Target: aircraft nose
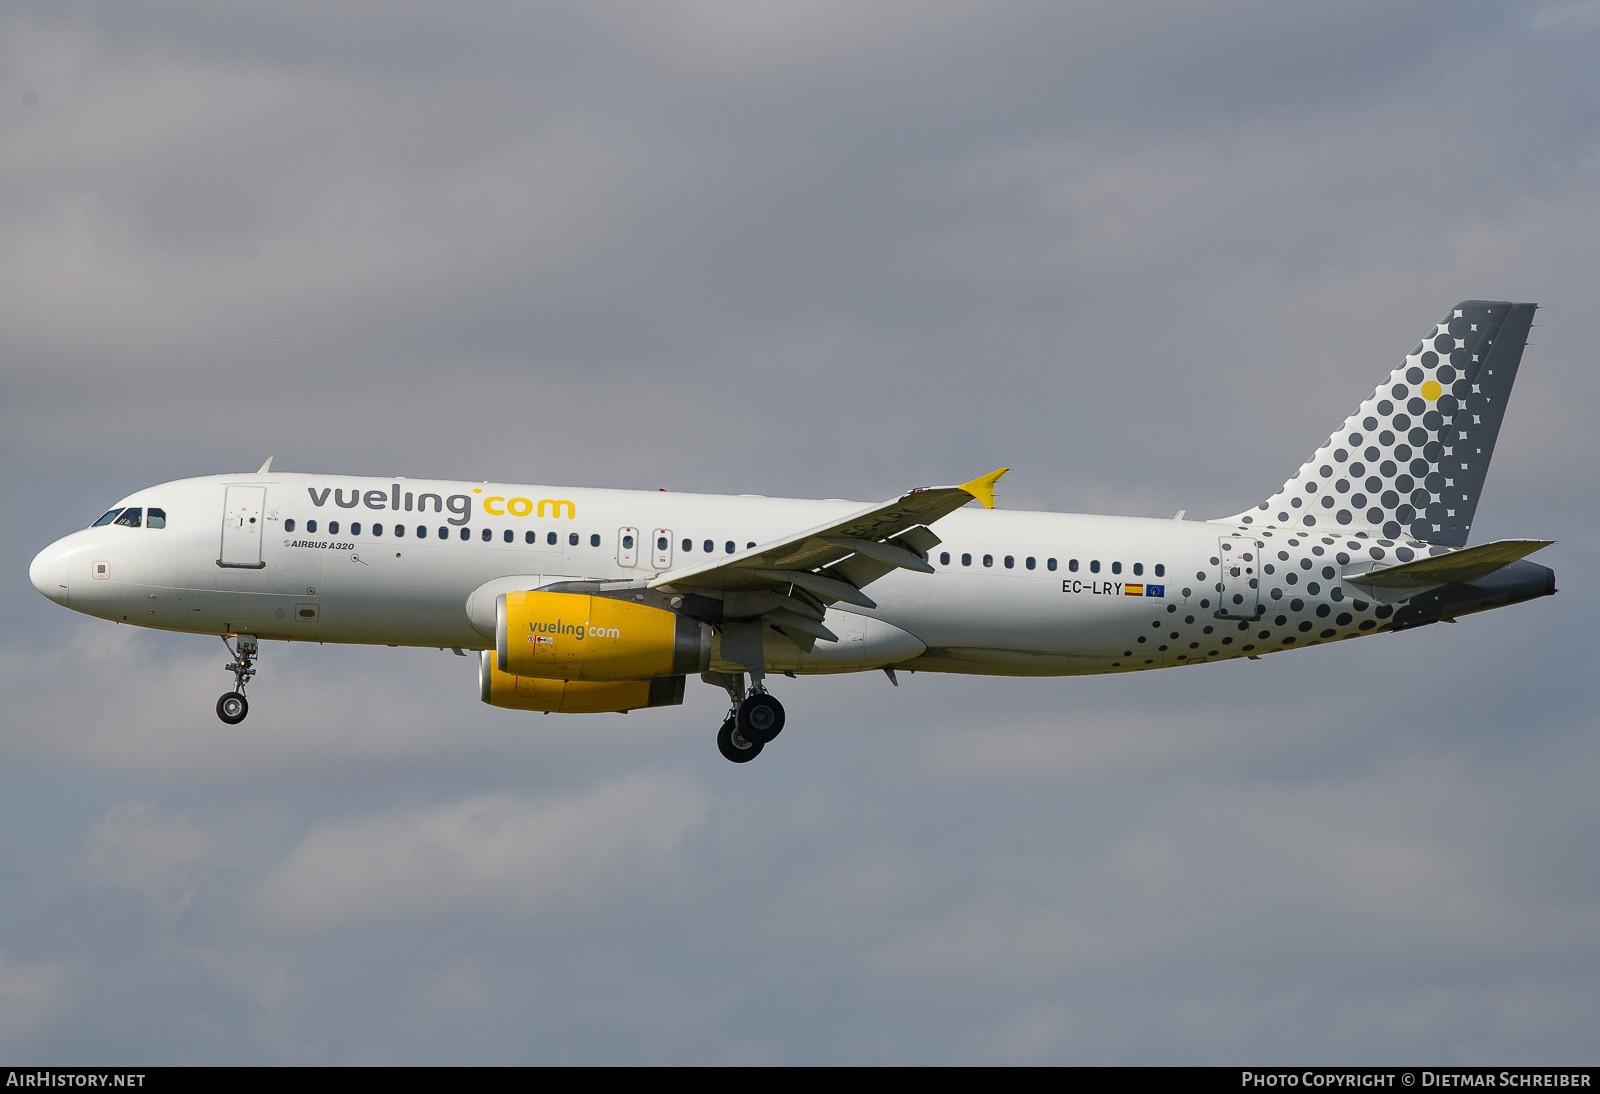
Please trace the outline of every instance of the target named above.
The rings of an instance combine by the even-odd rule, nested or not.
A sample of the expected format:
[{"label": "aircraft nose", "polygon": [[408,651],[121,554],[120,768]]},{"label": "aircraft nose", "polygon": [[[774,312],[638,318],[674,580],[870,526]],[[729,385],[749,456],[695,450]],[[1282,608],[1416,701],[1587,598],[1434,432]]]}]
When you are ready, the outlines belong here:
[{"label": "aircraft nose", "polygon": [[45,596],[59,604],[66,605],[68,598],[68,587],[69,565],[68,551],[58,541],[37,554],[30,565],[29,576],[34,587]]}]

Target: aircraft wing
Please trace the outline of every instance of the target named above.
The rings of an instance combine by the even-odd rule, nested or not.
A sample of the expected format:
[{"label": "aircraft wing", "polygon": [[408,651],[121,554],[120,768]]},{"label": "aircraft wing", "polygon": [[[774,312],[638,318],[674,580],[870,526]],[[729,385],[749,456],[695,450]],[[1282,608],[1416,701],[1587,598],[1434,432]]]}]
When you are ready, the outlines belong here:
[{"label": "aircraft wing", "polygon": [[993,508],[995,483],[1009,468],[1003,468],[962,485],[915,489],[891,501],[871,506],[831,523],[816,526],[717,560],[662,573],[650,581],[649,587],[712,595],[725,601],[724,616],[772,619],[785,629],[832,641],[835,637],[819,622],[826,605],[841,601],[869,609],[877,605],[860,589],[895,568],[933,573],[922,555],[941,541],[926,527],[976,498],[988,508]]}]

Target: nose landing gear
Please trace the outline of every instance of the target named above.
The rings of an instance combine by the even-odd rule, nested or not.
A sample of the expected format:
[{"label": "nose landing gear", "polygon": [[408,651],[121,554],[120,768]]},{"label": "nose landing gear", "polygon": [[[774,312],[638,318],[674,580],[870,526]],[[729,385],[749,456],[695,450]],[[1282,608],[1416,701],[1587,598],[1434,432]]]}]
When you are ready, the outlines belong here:
[{"label": "nose landing gear", "polygon": [[256,674],[254,663],[258,655],[258,641],[255,635],[236,635],[237,650],[225,635],[222,640],[235,659],[224,667],[235,674],[235,690],[222,695],[217,702],[216,711],[220,720],[229,725],[236,725],[244,720],[248,712],[248,703],[243,692],[249,679]]}]

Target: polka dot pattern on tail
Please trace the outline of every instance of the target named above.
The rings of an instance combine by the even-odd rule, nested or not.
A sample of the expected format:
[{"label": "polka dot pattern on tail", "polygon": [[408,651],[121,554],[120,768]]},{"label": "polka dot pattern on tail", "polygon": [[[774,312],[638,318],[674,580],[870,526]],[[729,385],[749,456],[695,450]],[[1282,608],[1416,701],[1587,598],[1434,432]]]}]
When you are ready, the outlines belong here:
[{"label": "polka dot pattern on tail", "polygon": [[[1339,534],[1365,534],[1393,539],[1405,537],[1458,548],[1466,542],[1534,312],[1534,305],[1473,300],[1460,303],[1433,325],[1414,349],[1279,491],[1258,506],[1224,520],[1266,527],[1279,526],[1307,530],[1334,524]],[[1353,495],[1346,509],[1331,496],[1314,497],[1338,464],[1353,458],[1359,462],[1347,471],[1365,496]]]}]

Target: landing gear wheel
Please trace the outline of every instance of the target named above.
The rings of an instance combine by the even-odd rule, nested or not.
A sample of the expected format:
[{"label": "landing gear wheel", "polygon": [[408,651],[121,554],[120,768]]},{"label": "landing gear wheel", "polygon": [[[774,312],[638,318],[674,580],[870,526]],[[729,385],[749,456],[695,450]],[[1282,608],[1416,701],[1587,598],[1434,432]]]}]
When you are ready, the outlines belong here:
[{"label": "landing gear wheel", "polygon": [[722,725],[717,736],[717,744],[722,755],[731,762],[744,763],[754,759],[762,750],[763,744],[750,741],[738,732],[735,718],[729,717]]},{"label": "landing gear wheel", "polygon": [[248,702],[243,694],[235,691],[224,694],[219,699],[216,706],[217,715],[225,724],[236,725],[244,720],[248,712]]},{"label": "landing gear wheel", "polygon": [[764,745],[778,736],[786,722],[782,705],[772,696],[764,692],[757,692],[745,698],[739,705],[736,716],[739,733],[748,740]]}]

